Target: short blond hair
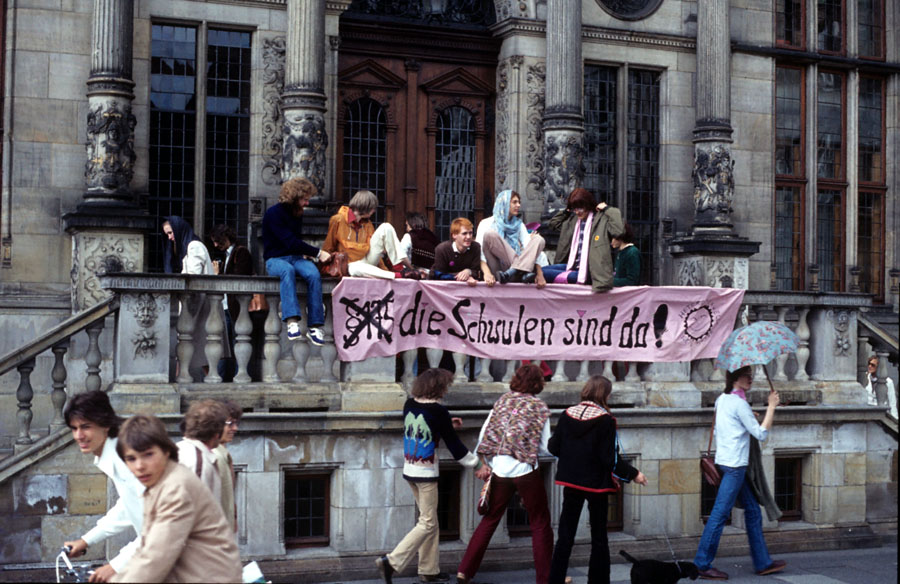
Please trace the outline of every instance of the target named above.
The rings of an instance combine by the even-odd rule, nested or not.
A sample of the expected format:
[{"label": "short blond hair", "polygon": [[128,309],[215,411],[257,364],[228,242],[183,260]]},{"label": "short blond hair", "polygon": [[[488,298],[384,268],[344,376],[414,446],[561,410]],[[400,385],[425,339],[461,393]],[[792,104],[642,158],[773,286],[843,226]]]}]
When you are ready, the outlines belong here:
[{"label": "short blond hair", "polygon": [[376,195],[370,191],[366,190],[360,190],[352,197],[348,204],[349,207],[356,213],[363,214],[375,212],[378,204],[378,200]]},{"label": "short blond hair", "polygon": [[316,195],[317,191],[315,185],[305,178],[292,178],[282,184],[278,200],[279,203],[286,203],[292,206],[302,199],[308,199]]}]

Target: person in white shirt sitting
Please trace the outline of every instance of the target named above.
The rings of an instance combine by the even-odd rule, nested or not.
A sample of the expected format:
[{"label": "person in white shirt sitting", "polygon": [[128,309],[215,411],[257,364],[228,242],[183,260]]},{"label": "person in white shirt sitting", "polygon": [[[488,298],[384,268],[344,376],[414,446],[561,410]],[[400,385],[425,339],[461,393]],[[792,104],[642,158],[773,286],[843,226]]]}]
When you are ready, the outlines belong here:
[{"label": "person in white shirt sitting", "polygon": [[[217,459],[214,450],[219,444],[229,415],[228,409],[219,401],[207,399],[191,404],[182,422],[183,439],[177,443],[178,453],[178,462],[191,469],[210,490],[217,501],[221,501],[222,484]],[[223,509],[226,513],[232,511]]]},{"label": "person in white shirt sitting", "polygon": [[64,545],[70,547],[69,557],[78,557],[83,555],[89,546],[95,545],[120,532],[133,530],[134,539],[122,548],[108,564],[96,569],[90,579],[91,582],[107,582],[114,575],[122,571],[140,545],[140,536],[143,520],[143,505],[142,496],[144,488],[116,453],[117,435],[121,421],[113,409],[106,393],[96,390],[73,395],[64,411],[65,423],[72,429],[72,436],[82,453],[94,455],[93,464],[112,481],[118,495],[118,501],[97,522],[95,526],[77,540],[66,541]]},{"label": "person in white shirt sitting", "polygon": [[498,280],[502,285],[511,282],[535,283],[541,289],[546,283],[542,271],[540,258],[545,245],[543,237],[536,233],[529,234],[528,230],[519,216],[521,205],[521,197],[516,191],[504,190],[499,193],[494,202],[493,215],[482,220],[478,225],[475,238],[481,249],[481,268],[486,285],[493,286]]}]

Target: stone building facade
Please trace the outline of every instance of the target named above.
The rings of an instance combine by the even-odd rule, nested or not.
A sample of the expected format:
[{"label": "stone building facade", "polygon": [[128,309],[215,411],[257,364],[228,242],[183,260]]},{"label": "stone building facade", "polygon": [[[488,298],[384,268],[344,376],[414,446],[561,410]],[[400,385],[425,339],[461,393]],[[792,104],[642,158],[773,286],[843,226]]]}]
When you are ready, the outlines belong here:
[{"label": "stone building facade", "polygon": [[[443,239],[454,216],[489,216],[495,192],[509,188],[522,194],[525,222],[545,220],[581,184],[620,209],[635,231],[646,284],[747,288],[745,319],[783,320],[805,343],[798,352],[770,365],[774,382],[789,399],[763,452],[767,471],[791,514],[767,525],[776,549],[873,545],[897,532],[897,424],[880,408],[866,406],[862,365],[870,353],[883,355],[878,377],[897,376],[897,317],[900,269],[897,156],[900,145],[900,15],[894,3],[875,0],[216,0],[5,0],[3,6],[2,190],[0,202],[0,395],[9,406],[0,409],[0,489],[3,493],[2,563],[33,566],[51,560],[56,547],[111,504],[109,490],[67,437],[59,415],[67,391],[108,388],[123,412],[152,409],[172,423],[190,400],[207,396],[236,398],[249,413],[236,443],[242,554],[266,561],[267,574],[297,574],[324,581],[363,571],[411,525],[415,507],[400,475],[399,415],[415,355],[350,364],[337,362],[333,348],[285,343],[276,316],[238,322],[238,344],[247,343],[248,382],[228,384],[192,377],[174,364],[197,352],[217,361],[222,322],[194,332],[171,308],[193,294],[278,294],[273,282],[160,276],[161,217],[181,214],[203,238],[217,222],[231,224],[258,255],[258,223],[285,178],[306,176],[320,189],[307,218],[314,231],[360,187],[375,191],[381,203],[376,218],[401,230],[406,212],[421,211]],[[613,375],[625,450],[650,479],[648,487],[627,488],[611,512],[626,548],[667,533],[681,556],[692,555],[708,500],[696,464],[722,377],[708,362],[630,365],[557,363],[545,397],[554,409],[570,404],[588,371]],[[511,373],[501,355],[467,375],[460,354],[449,406],[464,413],[468,444]],[[473,477],[448,465],[442,547],[447,562],[457,559],[476,524]],[[508,550],[528,550],[514,512],[488,560],[508,563]],[[735,531],[722,547],[740,553],[743,540]],[[139,362],[134,334],[142,337],[148,361]],[[318,511],[304,516],[290,511],[301,501]],[[562,494],[552,488],[552,507],[557,513]]]}]

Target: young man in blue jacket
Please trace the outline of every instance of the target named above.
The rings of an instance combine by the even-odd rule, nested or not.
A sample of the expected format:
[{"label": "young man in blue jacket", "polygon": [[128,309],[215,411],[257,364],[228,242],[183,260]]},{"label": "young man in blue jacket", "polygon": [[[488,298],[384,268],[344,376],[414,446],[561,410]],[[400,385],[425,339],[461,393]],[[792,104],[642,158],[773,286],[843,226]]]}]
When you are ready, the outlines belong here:
[{"label": "young man in blue jacket", "polygon": [[324,306],[322,300],[321,276],[314,261],[328,262],[331,254],[304,241],[302,216],[305,208],[316,191],[316,187],[305,178],[293,178],[282,184],[278,203],[269,208],[263,217],[263,231],[262,235],[267,274],[280,277],[280,295],[282,319],[286,323],[288,339],[294,341],[301,337],[300,324],[301,313],[296,291],[296,276],[300,277],[307,285],[307,306],[308,328],[306,335],[310,342],[318,347],[324,345]]}]

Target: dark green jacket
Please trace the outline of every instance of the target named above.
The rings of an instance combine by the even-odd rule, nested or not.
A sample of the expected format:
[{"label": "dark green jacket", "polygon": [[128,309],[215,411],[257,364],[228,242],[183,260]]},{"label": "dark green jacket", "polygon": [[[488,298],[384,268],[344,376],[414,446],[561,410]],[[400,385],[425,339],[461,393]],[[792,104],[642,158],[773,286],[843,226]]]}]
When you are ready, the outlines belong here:
[{"label": "dark green jacket", "polygon": [[[613,286],[613,264],[610,243],[612,238],[622,235],[624,231],[624,224],[620,211],[616,208],[607,206],[603,211],[598,211],[594,218],[591,229],[588,261],[592,290],[596,292],[604,292],[610,290]],[[550,221],[551,228],[560,229],[560,234],[556,254],[556,263],[567,263],[577,219],[574,213],[562,209]]]},{"label": "dark green jacket", "polygon": [[615,260],[615,274],[613,280],[613,285],[617,287],[622,286],[636,286],[640,285],[641,264],[640,252],[633,244],[617,252]]}]

